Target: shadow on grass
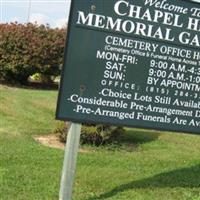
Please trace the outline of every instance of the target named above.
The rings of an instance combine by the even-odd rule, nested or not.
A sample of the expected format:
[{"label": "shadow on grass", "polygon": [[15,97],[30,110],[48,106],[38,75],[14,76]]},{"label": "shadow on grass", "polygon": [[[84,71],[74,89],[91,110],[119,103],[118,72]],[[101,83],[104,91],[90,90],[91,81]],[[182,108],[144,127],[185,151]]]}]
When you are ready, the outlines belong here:
[{"label": "shadow on grass", "polygon": [[127,129],[125,134],[122,134],[119,139],[120,139],[120,142],[125,143],[131,143],[140,144],[148,142],[151,142],[159,138],[160,132],[158,131],[152,131],[140,129]]},{"label": "shadow on grass", "polygon": [[[141,144],[154,141],[158,139],[158,138],[161,133],[157,131],[152,131],[140,129],[126,129],[125,133],[120,134],[119,136],[113,139],[111,144],[109,142],[108,149],[116,148],[123,149],[127,151],[133,151]],[[114,145],[111,145],[112,143]]]},{"label": "shadow on grass", "polygon": [[118,193],[125,192],[129,190],[147,188],[163,188],[167,187],[172,188],[176,187],[189,188],[196,188],[200,187],[200,163],[199,165],[193,166],[189,168],[184,168],[164,173],[159,174],[152,177],[136,181],[133,181],[129,183],[122,185],[119,186],[108,192],[104,193],[99,196],[90,198],[87,200],[104,200],[113,196],[117,195]]},{"label": "shadow on grass", "polygon": [[22,89],[38,90],[50,90],[57,91],[59,89],[59,85],[56,83],[52,83],[48,84],[35,82],[29,82],[23,85],[19,84],[15,83],[17,84],[13,84],[0,81],[0,84],[4,86],[5,87],[17,88]]}]

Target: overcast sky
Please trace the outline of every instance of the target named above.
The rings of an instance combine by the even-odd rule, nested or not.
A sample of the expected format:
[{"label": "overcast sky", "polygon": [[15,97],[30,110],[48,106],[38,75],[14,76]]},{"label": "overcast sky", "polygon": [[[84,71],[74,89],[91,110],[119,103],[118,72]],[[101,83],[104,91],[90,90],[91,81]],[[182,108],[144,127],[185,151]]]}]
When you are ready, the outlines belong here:
[{"label": "overcast sky", "polygon": [[1,23],[11,22],[15,22],[16,21],[22,23],[26,23],[28,19],[29,4],[30,6],[30,22],[36,22],[39,24],[50,24],[51,27],[62,27],[67,23],[69,12],[71,0],[4,0],[0,0],[0,17]]}]

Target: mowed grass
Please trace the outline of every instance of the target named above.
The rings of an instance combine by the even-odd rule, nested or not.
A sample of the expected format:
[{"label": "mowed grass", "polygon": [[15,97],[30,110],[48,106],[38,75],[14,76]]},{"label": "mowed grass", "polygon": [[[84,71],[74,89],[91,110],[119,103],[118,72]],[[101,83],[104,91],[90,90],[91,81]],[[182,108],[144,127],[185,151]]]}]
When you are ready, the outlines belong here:
[{"label": "mowed grass", "polygon": [[[123,148],[115,148],[103,147],[99,148],[89,147],[88,153],[79,153],[75,183],[73,195],[73,200],[181,200],[200,200],[200,136],[187,134],[160,132],[135,129],[127,129],[126,133],[121,139]],[[0,86],[0,200],[58,200],[59,185],[63,159],[63,151],[42,146],[34,141],[33,136],[51,133],[55,126],[55,122],[54,118],[57,95],[57,91],[24,89]]]}]

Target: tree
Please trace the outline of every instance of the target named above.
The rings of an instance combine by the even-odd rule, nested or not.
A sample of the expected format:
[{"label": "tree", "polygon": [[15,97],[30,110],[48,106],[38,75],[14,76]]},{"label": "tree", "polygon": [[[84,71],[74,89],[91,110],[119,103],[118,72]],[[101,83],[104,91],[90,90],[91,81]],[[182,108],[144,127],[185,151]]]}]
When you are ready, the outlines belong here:
[{"label": "tree", "polygon": [[25,84],[27,81],[28,77],[36,73],[39,73],[46,77],[59,76],[62,65],[66,33],[66,29],[53,29],[48,26],[33,24],[30,23],[26,24],[10,23],[12,24],[0,24],[0,79],[4,81]]}]

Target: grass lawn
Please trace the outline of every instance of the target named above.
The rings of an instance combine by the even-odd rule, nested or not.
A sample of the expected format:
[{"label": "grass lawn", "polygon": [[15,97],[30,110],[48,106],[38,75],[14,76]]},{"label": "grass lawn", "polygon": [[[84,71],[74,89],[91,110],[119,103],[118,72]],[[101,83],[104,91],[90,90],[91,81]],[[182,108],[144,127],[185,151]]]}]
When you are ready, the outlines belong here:
[{"label": "grass lawn", "polygon": [[[134,129],[127,129],[126,134],[122,139],[123,146],[127,145],[127,148],[97,148],[91,147],[89,152],[79,154],[73,199],[76,200],[200,200],[200,136],[194,135],[180,134],[149,131]],[[57,91],[23,89],[0,86],[0,200],[58,200],[58,196],[60,177],[64,151],[43,146],[34,141],[33,136],[51,133],[55,125],[54,115],[57,95]]]}]

